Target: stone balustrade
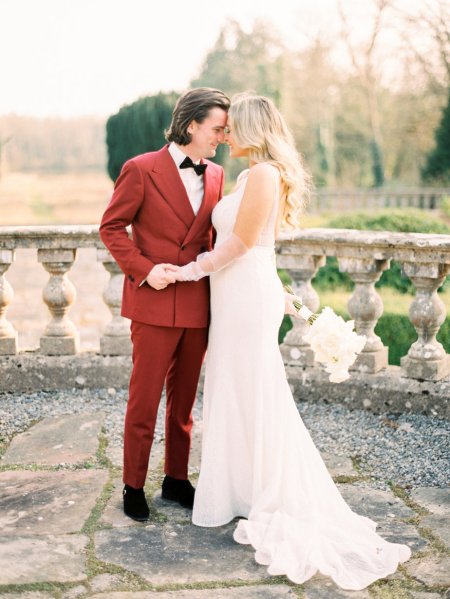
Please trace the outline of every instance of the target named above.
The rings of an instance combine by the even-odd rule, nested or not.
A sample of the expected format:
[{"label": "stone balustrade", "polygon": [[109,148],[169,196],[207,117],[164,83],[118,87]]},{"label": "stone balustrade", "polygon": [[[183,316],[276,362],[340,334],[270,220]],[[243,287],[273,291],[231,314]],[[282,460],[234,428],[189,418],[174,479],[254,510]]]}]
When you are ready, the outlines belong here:
[{"label": "stone balustrade", "polygon": [[[392,259],[399,261],[416,288],[416,293],[411,303],[409,315],[418,337],[402,360],[400,372],[403,380],[444,381],[450,374],[450,355],[435,337],[446,316],[445,306],[436,292],[450,272],[450,236],[328,229],[310,229],[300,231],[293,237],[283,237],[278,245],[277,267],[286,269],[292,278],[294,290],[311,310],[317,311],[320,300],[310,281],[324,264],[327,256],[336,256],[341,272],[348,273],[355,285],[348,302],[348,310],[357,332],[366,336],[366,344],[353,367],[354,375],[351,380],[361,375],[378,380],[376,377],[388,368],[388,351],[374,331],[377,322],[383,312],[383,303],[375,288],[375,284]],[[7,314],[8,305],[14,301],[14,292],[6,276],[18,248],[37,248],[37,259],[49,274],[48,282],[43,291],[43,300],[49,308],[49,320],[40,338],[39,355],[44,356],[75,356],[79,351],[79,333],[70,318],[70,310],[77,292],[70,279],[70,270],[76,258],[77,250],[83,248],[96,248],[97,259],[111,276],[102,296],[111,313],[111,320],[101,333],[99,343],[101,356],[129,356],[131,349],[128,324],[120,315],[120,309],[123,275],[115,262],[100,240],[97,225],[72,226],[0,227],[0,356],[18,356],[18,336],[13,323],[8,321]],[[294,319],[293,329],[287,334],[281,349],[289,372],[316,372],[322,369],[314,363],[312,350],[303,339],[303,333],[307,325],[302,319]]]},{"label": "stone balustrade", "polygon": [[[383,303],[374,286],[384,270],[388,269],[392,258],[400,262],[404,272],[416,286],[416,293],[409,310],[409,317],[416,330],[418,337],[402,360],[402,374],[407,378],[437,381],[450,375],[450,357],[435,337],[446,316],[446,309],[436,292],[450,272],[450,235],[413,234],[337,229],[309,229],[300,232],[293,238],[284,237],[279,246],[278,267],[287,269],[293,280],[293,289],[313,312],[319,307],[319,298],[310,282],[320,267],[324,265],[326,256],[337,256],[340,271],[348,273],[355,284],[354,290],[348,302],[348,311],[355,324],[355,331],[367,337],[366,345],[352,368],[356,371],[373,374],[387,367],[388,362],[387,349],[373,330],[383,311]],[[306,324],[296,319],[294,327],[287,335],[282,348],[286,364],[313,365],[312,351],[302,337]]]},{"label": "stone balustrade", "polygon": [[49,308],[50,319],[40,339],[40,353],[47,355],[73,355],[79,352],[79,333],[70,318],[69,312],[76,296],[76,290],[69,278],[69,272],[76,258],[77,250],[83,248],[96,248],[98,260],[111,275],[102,297],[113,316],[100,337],[100,353],[104,355],[131,355],[131,345],[128,325],[120,315],[123,276],[117,264],[100,240],[97,225],[82,225],[80,226],[46,226],[0,227],[0,355],[17,354],[17,333],[6,317],[7,306],[13,299],[13,291],[6,278],[6,272],[13,261],[15,250],[19,248],[36,248],[38,260],[50,275],[48,282],[43,291],[43,299]]}]

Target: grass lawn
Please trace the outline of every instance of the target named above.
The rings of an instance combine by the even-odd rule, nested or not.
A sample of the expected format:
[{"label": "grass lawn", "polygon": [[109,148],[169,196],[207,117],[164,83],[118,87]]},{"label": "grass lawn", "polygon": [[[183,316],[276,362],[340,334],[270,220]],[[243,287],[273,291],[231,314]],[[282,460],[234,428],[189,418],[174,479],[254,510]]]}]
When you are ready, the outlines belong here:
[{"label": "grass lawn", "polygon": [[[407,315],[410,306],[413,300],[413,296],[409,294],[401,294],[390,288],[384,287],[376,290],[382,299],[384,307],[384,312]],[[333,291],[327,290],[320,290],[319,295],[321,303],[321,307],[326,306],[330,306],[335,310],[347,313],[347,302],[352,292],[337,290]],[[448,317],[450,318],[450,289],[443,293],[439,293],[438,297],[443,302],[446,307]]]},{"label": "grass lawn", "polygon": [[0,225],[81,224],[94,224],[99,222],[111,196],[113,185],[106,173],[92,172],[72,173],[50,174],[44,173],[6,173],[0,181]]}]

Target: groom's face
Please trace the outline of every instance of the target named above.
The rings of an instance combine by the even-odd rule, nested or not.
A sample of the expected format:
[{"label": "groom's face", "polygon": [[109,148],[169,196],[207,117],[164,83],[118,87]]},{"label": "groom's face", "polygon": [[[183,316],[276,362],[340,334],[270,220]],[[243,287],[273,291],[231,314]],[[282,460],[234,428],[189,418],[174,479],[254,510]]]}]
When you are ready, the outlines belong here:
[{"label": "groom's face", "polygon": [[224,143],[224,130],[227,120],[227,112],[221,108],[215,107],[209,110],[209,114],[200,124],[196,121],[192,121],[188,127],[188,131],[191,135],[191,142],[188,147],[189,151],[189,156],[194,159],[213,157],[215,155],[217,147],[220,143]]}]

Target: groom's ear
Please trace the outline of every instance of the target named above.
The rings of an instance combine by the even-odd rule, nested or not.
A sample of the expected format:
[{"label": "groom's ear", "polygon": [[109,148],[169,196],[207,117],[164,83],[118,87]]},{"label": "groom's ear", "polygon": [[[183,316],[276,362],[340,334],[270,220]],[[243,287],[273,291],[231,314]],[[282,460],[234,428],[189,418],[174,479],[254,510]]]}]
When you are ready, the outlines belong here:
[{"label": "groom's ear", "polygon": [[192,134],[195,130],[196,126],[198,125],[197,121],[193,120],[192,120],[187,127],[186,131],[187,131],[188,134],[192,135]]}]

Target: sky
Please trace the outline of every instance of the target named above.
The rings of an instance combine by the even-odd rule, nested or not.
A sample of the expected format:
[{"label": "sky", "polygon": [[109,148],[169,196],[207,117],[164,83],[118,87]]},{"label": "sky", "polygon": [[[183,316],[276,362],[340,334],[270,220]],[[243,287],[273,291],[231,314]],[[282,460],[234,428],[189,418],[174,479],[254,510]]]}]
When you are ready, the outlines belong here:
[{"label": "sky", "polygon": [[[318,33],[333,36],[337,31],[336,0],[227,0],[223,2],[210,0],[0,0],[0,115],[14,113],[22,115],[70,117],[84,115],[107,116],[115,112],[124,104],[132,102],[141,96],[163,91],[183,91],[199,72],[207,53],[213,46],[228,17],[236,20],[248,31],[256,18],[265,19],[276,27],[288,47],[302,48]],[[370,0],[342,0],[355,22],[363,23]],[[402,0],[411,5],[420,0]]]}]

